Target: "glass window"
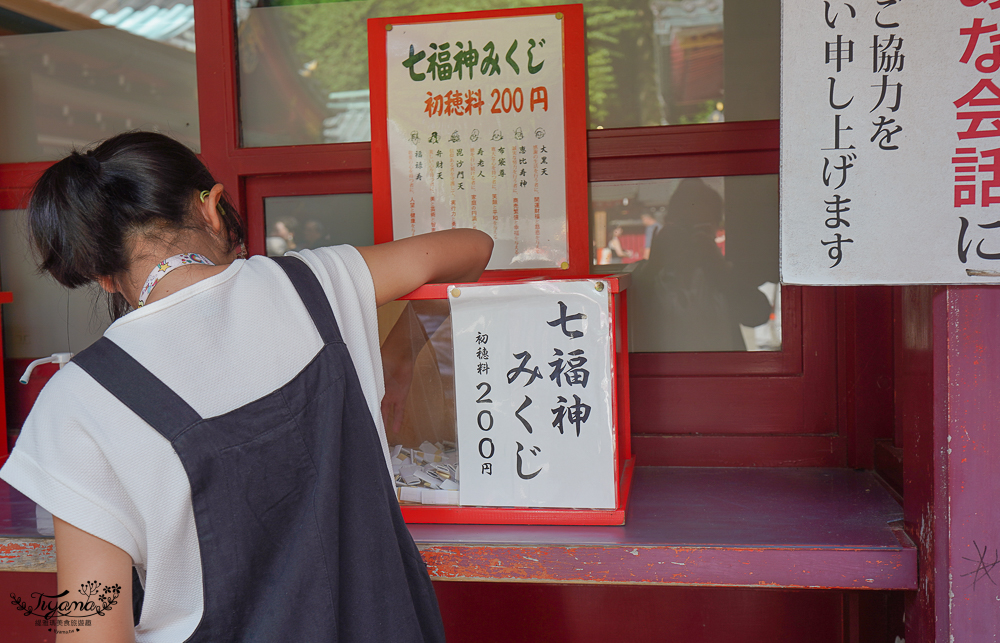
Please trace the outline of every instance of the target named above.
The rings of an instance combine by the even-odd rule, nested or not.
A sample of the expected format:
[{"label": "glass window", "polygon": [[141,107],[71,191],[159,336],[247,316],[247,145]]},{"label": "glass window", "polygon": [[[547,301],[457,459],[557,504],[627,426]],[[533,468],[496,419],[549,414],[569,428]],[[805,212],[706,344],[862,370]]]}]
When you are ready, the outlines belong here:
[{"label": "glass window", "polygon": [[3,311],[4,358],[37,358],[57,352],[79,352],[98,339],[110,324],[110,320],[104,298],[100,296],[97,288],[66,289],[46,274],[38,274],[29,246],[25,228],[27,219],[25,210],[0,211],[0,290],[13,292],[14,302],[5,306]]},{"label": "glass window", "polygon": [[[590,129],[778,118],[779,42],[779,0],[728,2],[710,0],[585,0]],[[413,0],[355,0],[305,4],[300,0],[237,0],[242,143],[245,147],[346,142],[370,140],[366,18],[552,4],[541,0],[454,0],[429,5]]]},{"label": "glass window", "polygon": [[52,0],[48,2],[4,3],[0,10],[0,148],[0,163],[58,160],[74,147],[82,147],[121,131],[136,129],[162,131],[200,152],[195,60],[193,0],[180,0],[165,8],[147,0],[108,0],[97,3],[74,0]]},{"label": "glass window", "polygon": [[766,175],[591,183],[591,214],[595,272],[630,271],[633,280],[628,290],[630,348],[631,352],[703,352],[781,349],[780,289],[778,283],[778,184],[776,175]]},{"label": "glass window", "polygon": [[333,245],[348,244],[356,246],[365,246],[374,244],[372,195],[368,194],[336,194],[328,195],[270,197],[264,198],[265,222],[267,231],[266,248],[268,256],[279,256],[290,250],[315,248]]}]

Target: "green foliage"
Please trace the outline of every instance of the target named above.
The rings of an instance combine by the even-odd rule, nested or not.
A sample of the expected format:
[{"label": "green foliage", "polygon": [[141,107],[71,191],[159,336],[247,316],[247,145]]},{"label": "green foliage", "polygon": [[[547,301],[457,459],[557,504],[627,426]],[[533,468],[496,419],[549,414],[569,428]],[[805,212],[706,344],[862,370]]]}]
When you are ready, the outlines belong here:
[{"label": "green foliage", "polygon": [[[271,0],[270,7],[255,10],[280,12],[280,20],[288,37],[283,39],[292,50],[287,57],[303,65],[314,60],[318,62],[310,76],[324,92],[337,92],[368,88],[367,23],[368,18],[545,5],[553,3],[539,0],[446,0],[430,4],[413,0],[330,0],[318,3],[307,0]],[[652,60],[652,17],[646,0],[585,0],[584,5],[587,44],[589,127],[618,127],[659,124]]]}]

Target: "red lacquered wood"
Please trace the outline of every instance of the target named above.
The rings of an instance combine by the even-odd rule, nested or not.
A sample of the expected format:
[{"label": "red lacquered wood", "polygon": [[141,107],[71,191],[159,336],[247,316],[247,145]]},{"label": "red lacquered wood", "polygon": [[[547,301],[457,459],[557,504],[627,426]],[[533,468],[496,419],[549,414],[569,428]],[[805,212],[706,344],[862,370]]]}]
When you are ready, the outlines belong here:
[{"label": "red lacquered wood", "polygon": [[934,396],[936,421],[932,437],[934,445],[934,556],[938,571],[934,601],[938,640],[975,641],[994,639],[1000,630],[996,572],[1000,542],[1000,522],[995,511],[1000,507],[1000,460],[995,453],[1000,444],[996,429],[1000,424],[1000,355],[997,338],[1000,327],[1000,291],[987,287],[948,287],[936,294],[932,308],[934,328]]},{"label": "red lacquered wood", "polygon": [[373,189],[373,210],[375,243],[384,243],[394,240],[392,226],[391,185],[389,159],[387,125],[387,64],[385,32],[389,23],[387,19],[368,19],[369,82],[371,127],[371,166]]},{"label": "red lacquered wood", "polygon": [[640,128],[590,131],[589,136],[589,157],[588,170],[591,181],[639,180],[712,176],[775,174],[779,171],[778,148],[778,121],[760,121],[739,123],[686,125],[652,128]]},{"label": "red lacquered wood", "polygon": [[843,466],[846,446],[844,438],[834,435],[735,435],[731,434],[713,435],[645,435],[631,436],[638,466],[747,467],[830,467]]},{"label": "red lacquered wood", "polygon": [[[617,408],[615,416],[617,420],[618,447],[619,451],[618,461],[627,460],[633,460],[633,456],[631,440],[631,409],[628,340],[628,333],[623,331],[615,333],[615,374],[616,392],[615,401]],[[618,329],[627,329],[627,290],[622,290],[619,295],[613,298],[613,311],[617,320],[612,326]],[[622,280],[626,285],[628,281]]]},{"label": "red lacquered wood", "polygon": [[902,434],[905,526],[908,534],[919,546],[921,572],[918,593],[908,596],[906,614],[908,639],[920,641],[947,640],[936,639],[935,602],[947,595],[947,562],[939,553],[935,533],[937,529],[935,504],[945,494],[935,486],[935,425],[942,426],[945,420],[935,402],[935,333],[933,305],[936,292],[944,289],[927,286],[910,286],[896,289],[895,378],[895,417]]},{"label": "red lacquered wood", "polygon": [[841,434],[848,437],[847,463],[849,467],[870,469],[874,467],[875,443],[881,439],[891,439],[893,435],[893,316],[892,288],[883,286],[837,288],[838,342],[838,422]]},{"label": "red lacquered wood", "polygon": [[238,88],[234,2],[197,2],[194,7],[196,28],[198,104],[202,159],[218,181],[222,183],[237,209],[243,211],[243,189],[240,172],[231,162],[232,153],[239,147],[240,131],[238,109]]},{"label": "red lacquered wood", "polygon": [[633,407],[632,420],[633,434],[762,434],[789,433],[829,433],[834,427],[819,429],[807,425],[803,400],[803,378],[799,376],[777,376],[764,378],[728,377],[699,377],[633,378],[631,384]]},{"label": "red lacquered wood", "polygon": [[228,162],[242,175],[291,174],[302,172],[319,173],[358,170],[370,172],[372,167],[371,160],[371,145],[367,142],[352,142],[350,143],[299,145],[233,149],[230,153]]},{"label": "red lacquered wood", "polygon": [[[843,632],[844,593],[818,590],[804,591],[597,585],[584,586],[466,582],[435,582],[435,587],[449,643],[607,643],[612,642],[635,643],[737,643],[775,643],[779,642],[844,643]],[[892,642],[892,638],[860,638],[864,641]],[[883,592],[864,593],[862,598],[879,598]]]},{"label": "red lacquered wood", "polygon": [[[1000,292],[990,287],[952,287],[940,288],[904,288],[902,386],[907,389],[904,413],[908,421],[904,464],[907,529],[917,537],[922,549],[921,589],[910,609],[907,640],[988,641],[1000,630],[996,580],[1000,526],[994,509],[1000,504],[1000,459],[996,458],[997,440],[996,428],[1000,422],[1000,349],[995,339],[1000,331]],[[930,392],[931,405],[916,396]]]},{"label": "red lacquered wood", "polygon": [[730,154],[715,154],[663,155],[652,157],[591,160],[588,165],[591,181],[625,181],[717,176],[777,174],[779,167],[773,152],[737,152]]},{"label": "red lacquered wood", "polygon": [[566,169],[565,173],[568,258],[569,265],[567,272],[574,275],[586,275],[590,270],[589,201],[587,165],[587,108],[586,57],[584,35],[585,29],[582,4],[549,7],[563,13],[564,94]]},{"label": "red lacquered wood", "polygon": [[[4,390],[0,388],[0,419],[4,419],[4,430],[0,432],[0,466],[2,466],[8,457],[10,445],[8,445],[6,425],[6,403]],[[0,335],[0,385],[4,382],[3,338]],[[9,292],[0,292],[0,304],[8,304],[13,302],[13,295]],[[2,328],[2,308],[0,308],[0,328]],[[0,506],[0,518],[4,509]],[[4,500],[0,495],[0,503]]]},{"label": "red lacquered wood", "polygon": [[[628,156],[660,156],[666,154],[684,155],[692,153],[701,154],[729,154],[756,151],[779,151],[779,122],[775,120],[757,121],[624,128],[589,131],[589,154],[592,159],[617,158]],[[753,173],[749,167],[743,173]]]}]

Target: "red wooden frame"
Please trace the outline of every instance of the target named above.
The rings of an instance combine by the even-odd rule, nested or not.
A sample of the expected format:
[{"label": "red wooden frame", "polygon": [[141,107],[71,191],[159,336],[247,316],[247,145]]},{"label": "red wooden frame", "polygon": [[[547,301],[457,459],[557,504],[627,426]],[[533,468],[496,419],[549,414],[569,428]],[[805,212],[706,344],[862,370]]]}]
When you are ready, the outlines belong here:
[{"label": "red wooden frame", "polygon": [[372,193],[371,173],[363,170],[347,170],[333,175],[308,173],[273,175],[245,178],[245,209],[247,217],[248,235],[248,251],[252,254],[265,254],[266,223],[265,218],[265,199],[274,196],[306,196],[338,194]]},{"label": "red wooden frame", "polygon": [[610,181],[715,176],[777,174],[779,170],[779,134],[778,121],[752,121],[744,122],[646,127],[588,131],[588,168],[590,181]]},{"label": "red wooden frame", "polygon": [[632,354],[631,367],[633,441],[638,465],[683,466],[845,466],[846,442],[838,428],[837,369],[835,345],[837,314],[834,291],[821,288],[797,288],[783,287],[783,351],[771,353]]},{"label": "red wooden frame", "polygon": [[565,131],[567,239],[569,268],[565,269],[501,270],[489,272],[496,278],[517,278],[530,275],[559,277],[586,275],[589,271],[588,207],[586,165],[587,152],[586,127],[586,80],[583,7],[578,4],[414,16],[368,19],[369,81],[371,95],[373,200],[375,219],[375,243],[381,243],[393,240],[390,173],[387,127],[375,125],[387,122],[386,75],[386,30],[392,25],[463,21],[512,17],[562,14],[563,42],[564,123]]},{"label": "red wooden frame", "polygon": [[[9,448],[6,427],[6,412],[5,397],[0,389],[0,418],[4,423],[4,430],[0,432],[0,467],[4,464],[8,457],[9,453]],[[0,337],[0,386],[4,381],[3,344],[2,337]],[[12,293],[8,292],[0,292],[0,304],[7,304],[13,301]],[[2,311],[0,311],[0,327],[2,327]]]}]

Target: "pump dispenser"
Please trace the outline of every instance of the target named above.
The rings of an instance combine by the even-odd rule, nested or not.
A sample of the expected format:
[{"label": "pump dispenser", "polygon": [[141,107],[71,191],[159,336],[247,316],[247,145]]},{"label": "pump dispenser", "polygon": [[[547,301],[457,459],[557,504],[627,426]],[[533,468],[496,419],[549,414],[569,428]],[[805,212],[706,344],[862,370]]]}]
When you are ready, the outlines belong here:
[{"label": "pump dispenser", "polygon": [[60,369],[72,359],[73,353],[64,352],[62,353],[53,353],[50,357],[37,359],[30,363],[19,381],[22,384],[27,384],[34,368],[43,364],[54,363],[58,364]]}]

